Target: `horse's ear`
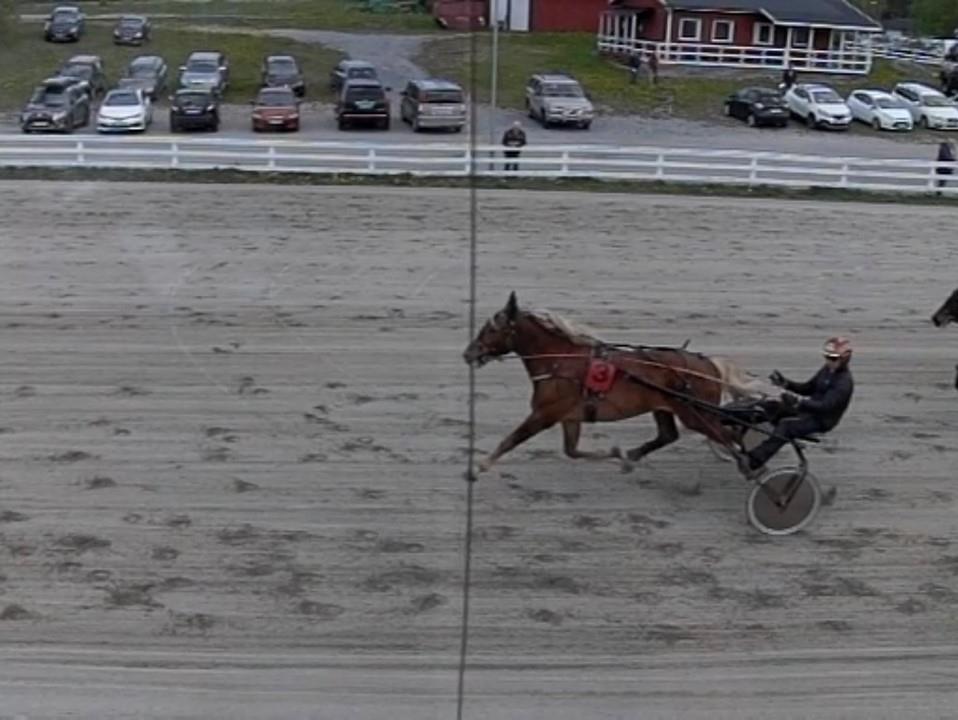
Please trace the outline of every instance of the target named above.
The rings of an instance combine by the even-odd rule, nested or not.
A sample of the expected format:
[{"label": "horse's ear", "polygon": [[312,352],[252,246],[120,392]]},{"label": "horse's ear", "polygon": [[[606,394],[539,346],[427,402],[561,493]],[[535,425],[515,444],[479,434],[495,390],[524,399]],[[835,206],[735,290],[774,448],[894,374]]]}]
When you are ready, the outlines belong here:
[{"label": "horse's ear", "polygon": [[510,321],[515,321],[518,315],[518,304],[515,291],[511,291],[505,310],[507,316]]}]

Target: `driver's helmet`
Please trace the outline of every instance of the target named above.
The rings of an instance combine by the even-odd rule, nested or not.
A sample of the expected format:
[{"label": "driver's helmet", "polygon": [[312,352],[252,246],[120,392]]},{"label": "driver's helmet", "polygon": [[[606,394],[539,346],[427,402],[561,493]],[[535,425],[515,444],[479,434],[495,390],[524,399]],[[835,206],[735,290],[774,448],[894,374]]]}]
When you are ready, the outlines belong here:
[{"label": "driver's helmet", "polygon": [[850,357],[852,353],[852,347],[849,338],[838,336],[827,339],[823,346],[823,352],[826,357],[841,358],[846,359]]}]

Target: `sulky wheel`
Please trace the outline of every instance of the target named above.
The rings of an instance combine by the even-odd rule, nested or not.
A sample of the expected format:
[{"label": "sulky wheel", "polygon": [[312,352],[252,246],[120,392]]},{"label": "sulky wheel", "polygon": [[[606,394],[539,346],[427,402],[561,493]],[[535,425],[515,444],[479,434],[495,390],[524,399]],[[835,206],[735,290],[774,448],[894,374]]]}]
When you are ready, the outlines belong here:
[{"label": "sulky wheel", "polygon": [[[742,442],[745,450],[748,451],[752,450],[765,440],[768,436],[749,427],[745,432]],[[714,455],[719,459],[728,462],[733,462],[735,458],[727,447],[715,441],[709,440],[708,443]],[[774,429],[772,425],[768,423],[762,423],[756,426],[771,433]]]},{"label": "sulky wheel", "polygon": [[747,503],[747,512],[749,521],[757,530],[768,535],[789,535],[797,532],[809,524],[816,514],[821,504],[821,493],[817,479],[809,472],[796,467],[784,467],[772,470],[758,481],[749,496]]}]

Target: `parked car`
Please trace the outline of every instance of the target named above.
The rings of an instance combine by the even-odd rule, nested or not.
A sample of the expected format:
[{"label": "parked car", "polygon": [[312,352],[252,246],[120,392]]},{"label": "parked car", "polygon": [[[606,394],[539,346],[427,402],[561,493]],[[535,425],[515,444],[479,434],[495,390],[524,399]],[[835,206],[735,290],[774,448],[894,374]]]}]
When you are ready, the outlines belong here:
[{"label": "parked car", "polygon": [[298,131],[300,127],[300,104],[293,90],[288,87],[262,88],[252,104],[253,108],[251,115],[252,131],[257,132],[273,129],[280,130]]},{"label": "parked car", "polygon": [[876,130],[894,130],[909,131],[913,129],[913,121],[910,111],[899,99],[884,91],[867,89],[853,91],[848,97],[847,104],[854,119],[869,125]]},{"label": "parked car", "polygon": [[191,52],[185,64],[179,68],[181,73],[179,83],[181,88],[209,90],[221,97],[227,88],[229,81],[229,62],[222,52]]},{"label": "parked car", "polygon": [[466,122],[466,108],[463,89],[455,83],[439,79],[426,79],[422,80],[410,80],[403,91],[400,106],[400,116],[403,121],[410,123],[413,131],[417,132],[424,128],[447,128],[457,132],[461,131]]},{"label": "parked car", "polygon": [[264,60],[261,69],[261,84],[265,87],[289,87],[299,97],[304,97],[306,88],[304,76],[295,57],[288,55],[268,55]]},{"label": "parked car", "polygon": [[930,129],[958,130],[958,107],[942,93],[935,89],[919,83],[908,82],[895,85],[893,94],[901,100],[909,110],[914,121],[923,128]]},{"label": "parked car", "polygon": [[531,76],[526,85],[526,108],[530,117],[539,120],[544,128],[554,124],[573,125],[588,130],[594,118],[594,107],[578,81],[567,73],[540,73]]},{"label": "parked car", "polygon": [[78,6],[56,6],[50,14],[44,24],[44,39],[49,42],[77,42],[85,32],[85,16]]},{"label": "parked car", "polygon": [[107,87],[107,81],[102,60],[98,55],[75,55],[66,61],[57,71],[57,75],[61,77],[74,77],[87,83],[91,97],[95,97],[105,94]]},{"label": "parked car", "polygon": [[102,133],[109,132],[145,132],[152,122],[153,116],[153,107],[149,97],[141,88],[120,88],[109,91],[101,104],[97,114],[97,131]]},{"label": "parked car", "polygon": [[809,128],[823,128],[846,129],[850,126],[852,119],[851,112],[841,97],[834,89],[827,85],[812,83],[802,83],[791,86],[785,94],[785,100],[790,112],[799,118],[804,120]]},{"label": "parked car", "polygon": [[348,80],[360,79],[373,80],[378,80],[378,75],[377,70],[371,63],[360,60],[351,60],[347,59],[339,62],[333,69],[330,74],[330,87],[332,91],[337,92],[341,91],[344,82]]},{"label": "parked car", "polygon": [[88,125],[90,117],[90,98],[74,81],[59,78],[46,81],[36,88],[20,115],[21,128],[24,133],[39,130],[72,132],[75,128]]},{"label": "parked car", "polygon": [[156,100],[165,89],[167,80],[168,68],[162,57],[154,55],[142,55],[134,58],[128,65],[118,83],[118,87],[127,88],[135,88],[143,90],[151,100]]},{"label": "parked car", "polygon": [[335,112],[339,129],[344,130],[355,124],[374,124],[381,129],[388,130],[390,126],[390,102],[386,94],[390,89],[384,87],[378,80],[368,79],[351,79],[344,83],[337,100]]},{"label": "parked car", "polygon": [[150,39],[152,28],[150,20],[146,16],[132,15],[124,15],[118,20],[113,31],[113,38],[114,44],[121,45],[141,45]]},{"label": "parked car", "polygon": [[70,76],[61,76],[57,75],[43,81],[43,83],[54,82],[62,83],[68,86],[75,86],[82,91],[92,103],[92,91],[89,83],[86,81],[76,77]]},{"label": "parked car", "polygon": [[216,131],[219,127],[219,99],[215,92],[208,88],[189,88],[178,90],[174,95],[170,96],[169,124],[171,133],[187,129],[204,129]]},{"label": "parked car", "polygon": [[771,125],[785,128],[788,122],[788,109],[783,98],[777,90],[759,87],[748,87],[738,91],[727,98],[724,105],[724,112],[726,116],[737,118],[746,121],[749,126]]}]

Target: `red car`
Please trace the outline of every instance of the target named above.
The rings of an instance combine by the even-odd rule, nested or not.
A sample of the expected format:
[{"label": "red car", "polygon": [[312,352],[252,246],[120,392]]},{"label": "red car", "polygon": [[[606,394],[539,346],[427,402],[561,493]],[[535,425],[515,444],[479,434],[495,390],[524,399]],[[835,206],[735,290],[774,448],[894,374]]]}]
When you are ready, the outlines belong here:
[{"label": "red car", "polygon": [[252,102],[253,107],[251,119],[253,131],[279,130],[298,131],[300,127],[300,104],[292,89],[285,87],[278,88],[264,88],[260,90],[256,100]]}]

